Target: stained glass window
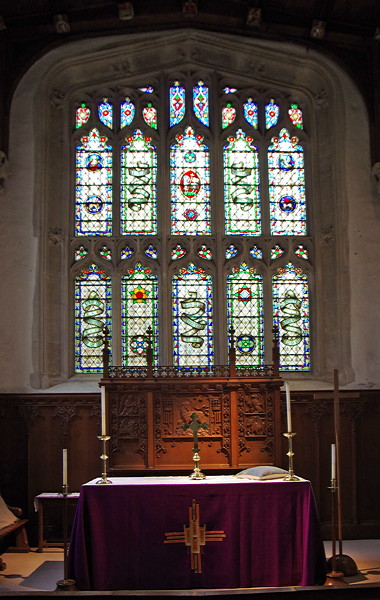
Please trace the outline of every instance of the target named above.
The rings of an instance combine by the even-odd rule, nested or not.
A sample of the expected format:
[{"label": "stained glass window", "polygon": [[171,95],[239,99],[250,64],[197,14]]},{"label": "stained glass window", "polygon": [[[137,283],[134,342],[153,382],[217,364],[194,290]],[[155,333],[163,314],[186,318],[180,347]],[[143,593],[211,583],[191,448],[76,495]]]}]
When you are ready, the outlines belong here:
[{"label": "stained glass window", "polygon": [[136,130],[133,135],[126,138],[127,144],[121,147],[121,169],[120,218],[122,234],[155,234],[157,229],[156,179],[157,175],[157,160],[156,151],[149,136],[145,136],[141,130]]},{"label": "stained glass window", "polygon": [[260,196],[259,185],[259,169],[257,148],[253,143],[253,139],[245,134],[242,130],[238,130],[235,137],[228,137],[228,143],[224,149],[224,190],[225,212],[225,226],[227,234],[254,235],[260,234],[261,230]]},{"label": "stained glass window", "polygon": [[153,103],[148,103],[143,109],[143,118],[146,124],[152,128],[157,130],[157,112],[156,108],[151,104]]},{"label": "stained glass window", "polygon": [[132,123],[135,115],[135,106],[128,97],[121,103],[120,110],[120,118],[121,128],[128,126]]},{"label": "stained glass window", "polygon": [[230,259],[237,255],[238,253],[238,249],[232,243],[226,250],[226,259]]},{"label": "stained glass window", "polygon": [[146,353],[149,342],[147,331],[150,327],[152,333],[151,340],[154,364],[157,364],[158,354],[158,289],[157,278],[149,268],[144,267],[141,263],[137,263],[134,268],[130,269],[126,275],[122,277],[121,292],[122,301],[121,306],[122,321],[121,326],[122,360],[125,366],[146,366]]},{"label": "stained glass window", "polygon": [[257,103],[253,102],[252,98],[250,98],[243,104],[244,110],[244,116],[246,120],[250,125],[256,129],[257,129],[258,125],[258,107]]},{"label": "stained glass window", "polygon": [[170,126],[173,126],[181,122],[184,116],[185,112],[185,90],[183,86],[179,82],[175,82],[173,86],[170,89]]},{"label": "stained glass window", "polygon": [[194,366],[211,367],[214,362],[213,321],[213,308],[212,277],[202,269],[191,263],[188,267],[180,269],[179,273],[173,277],[172,292],[173,320],[173,361],[176,366]]},{"label": "stained glass window", "polygon": [[258,259],[262,259],[263,258],[263,254],[262,249],[255,245],[249,250],[249,254],[254,258]]},{"label": "stained glass window", "polygon": [[82,270],[75,280],[75,373],[102,373],[102,356],[104,340],[104,327],[108,327],[109,331],[112,332],[111,311],[112,298],[111,285],[111,280],[104,271],[94,264]]},{"label": "stained glass window", "polygon": [[300,129],[303,129],[303,118],[302,111],[298,106],[297,104],[293,103],[288,111],[289,117],[291,121],[294,125]]},{"label": "stained glass window", "polygon": [[97,129],[93,129],[89,134],[81,138],[81,144],[76,147],[76,185],[75,230],[76,235],[111,235],[112,231],[112,147],[107,144],[107,138],[100,135]]},{"label": "stained glass window", "polygon": [[254,268],[249,267],[247,263],[242,263],[240,267],[234,268],[227,278],[227,315],[228,331],[233,328],[235,332],[236,364],[242,366],[261,366],[264,361],[264,318],[263,295],[263,283],[262,276],[256,273]]},{"label": "stained glass window", "polygon": [[113,109],[112,105],[108,100],[106,97],[98,106],[98,113],[100,121],[106,126],[111,129],[112,129],[113,123]]},{"label": "stained glass window", "polygon": [[86,124],[90,116],[91,112],[90,108],[87,107],[86,104],[82,103],[80,107],[76,110],[76,128],[79,128],[85,124]]},{"label": "stained glass window", "polygon": [[206,245],[202,245],[200,249],[199,249],[197,253],[199,257],[200,257],[207,260],[211,260],[212,258],[212,252]]},{"label": "stained glass window", "polygon": [[227,104],[222,110],[222,128],[224,129],[226,128],[234,122],[236,117],[236,109],[230,104],[232,103],[227,103]]},{"label": "stained glass window", "polygon": [[306,274],[289,262],[284,268],[280,268],[273,277],[272,291],[273,295],[273,314],[274,324],[278,327],[279,335],[280,363],[280,369],[288,371],[293,370],[301,371],[310,369],[310,354],[309,299],[308,278]]},{"label": "stained glass window", "polygon": [[202,81],[200,81],[197,86],[194,86],[193,91],[193,102],[194,112],[196,116],[203,125],[208,126],[209,124],[209,110],[208,91],[208,87],[204,85]]},{"label": "stained glass window", "polygon": [[273,99],[265,106],[265,119],[266,129],[268,129],[276,125],[278,121],[279,117],[279,106],[275,103]]},{"label": "stained glass window", "polygon": [[187,253],[185,248],[179,244],[177,244],[177,246],[172,250],[171,255],[172,260],[176,260],[186,255],[186,253]]},{"label": "stained glass window", "polygon": [[304,166],[303,148],[299,145],[297,137],[290,137],[287,129],[282,129],[277,137],[272,138],[272,144],[268,149],[268,165],[270,208],[271,235],[307,235]]},{"label": "stained glass window", "polygon": [[176,136],[177,142],[171,148],[170,155],[171,211],[172,231],[173,235],[198,235],[211,233],[210,212],[209,154],[208,146],[203,143],[203,137],[195,134],[192,128],[188,127],[184,133]]}]

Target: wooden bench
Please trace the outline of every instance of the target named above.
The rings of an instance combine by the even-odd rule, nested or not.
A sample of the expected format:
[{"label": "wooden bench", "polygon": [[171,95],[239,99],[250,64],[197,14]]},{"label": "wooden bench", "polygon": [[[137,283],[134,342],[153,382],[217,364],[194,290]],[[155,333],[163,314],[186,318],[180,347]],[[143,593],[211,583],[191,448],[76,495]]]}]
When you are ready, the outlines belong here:
[{"label": "wooden bench", "polygon": [[[28,519],[21,518],[22,514],[22,510],[20,508],[8,506],[11,511],[18,518],[15,522],[7,526],[0,528],[0,541],[14,533],[14,546],[10,546],[7,550],[9,552],[29,552],[30,549],[26,530],[25,526],[28,521]],[[0,556],[0,571],[5,569],[6,565]]]}]

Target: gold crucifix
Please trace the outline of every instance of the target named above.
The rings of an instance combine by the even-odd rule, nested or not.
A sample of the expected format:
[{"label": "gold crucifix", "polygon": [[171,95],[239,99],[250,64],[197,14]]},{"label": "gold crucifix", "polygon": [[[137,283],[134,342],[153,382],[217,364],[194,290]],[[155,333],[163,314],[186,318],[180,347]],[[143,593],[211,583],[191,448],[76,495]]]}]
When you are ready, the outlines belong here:
[{"label": "gold crucifix", "polygon": [[226,536],[223,530],[210,531],[206,531],[206,525],[200,526],[200,517],[199,504],[197,504],[195,499],[193,499],[191,508],[189,506],[189,526],[184,525],[183,532],[174,532],[164,533],[167,539],[163,542],[166,544],[171,543],[184,543],[190,549],[191,563],[191,568],[196,573],[202,573],[201,558],[201,546],[205,546],[206,542],[211,541],[222,541]]},{"label": "gold crucifix", "polygon": [[189,477],[193,479],[205,479],[206,476],[202,473],[199,467],[199,463],[200,459],[198,441],[198,429],[205,429],[209,428],[209,424],[205,422],[201,423],[199,422],[197,413],[192,413],[190,417],[191,419],[189,424],[185,423],[180,427],[185,431],[191,428],[193,435],[193,460],[195,464],[194,469],[192,473]]}]

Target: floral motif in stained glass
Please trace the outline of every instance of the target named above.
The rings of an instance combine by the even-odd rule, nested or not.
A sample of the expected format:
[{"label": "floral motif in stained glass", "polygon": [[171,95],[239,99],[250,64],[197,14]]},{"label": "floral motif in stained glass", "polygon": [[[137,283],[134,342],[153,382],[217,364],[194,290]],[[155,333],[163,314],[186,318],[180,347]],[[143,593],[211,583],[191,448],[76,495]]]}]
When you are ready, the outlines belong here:
[{"label": "floral motif in stained glass", "polygon": [[151,142],[151,138],[144,135],[141,130],[136,130],[133,135],[126,138],[127,144],[121,147],[121,184],[120,207],[120,221],[121,233],[126,235],[131,234],[145,235],[149,234],[154,235],[157,231],[156,179],[157,175],[157,161],[156,150]]},{"label": "floral motif in stained glass", "polygon": [[111,340],[111,309],[112,301],[111,280],[104,271],[92,263],[75,278],[75,373],[101,373],[103,369],[104,326],[108,327]]},{"label": "floral motif in stained glass", "polygon": [[87,107],[86,104],[82,103],[80,107],[76,110],[76,128],[79,128],[85,124],[86,124],[90,116],[91,112],[90,108]]},{"label": "floral motif in stained glass", "polygon": [[185,248],[182,246],[178,244],[175,248],[172,249],[171,256],[172,260],[176,260],[185,256],[187,252]]},{"label": "floral motif in stained glass", "polygon": [[143,109],[142,114],[143,112],[143,118],[146,124],[152,128],[157,130],[157,112],[156,108],[151,104],[153,103],[148,103]]},{"label": "floral motif in stained glass", "polygon": [[235,137],[228,137],[228,144],[224,148],[224,191],[225,213],[225,228],[226,234],[238,235],[258,235],[261,231],[261,216],[260,207],[259,168],[257,147],[253,145],[253,139],[245,134],[242,130],[238,130]]},{"label": "floral motif in stained glass", "polygon": [[130,258],[133,255],[134,251],[128,246],[126,246],[121,250],[120,257],[122,260]]},{"label": "floral motif in stained glass", "polygon": [[282,248],[279,245],[275,245],[271,250],[271,259],[273,260],[279,258],[284,252]]},{"label": "floral motif in stained glass", "polygon": [[88,250],[82,245],[80,247],[76,249],[74,255],[75,261],[78,261],[82,259],[88,254]]},{"label": "floral motif in stained glass", "polygon": [[257,103],[253,102],[252,98],[248,98],[248,100],[244,103],[243,107],[244,111],[244,116],[249,125],[250,125],[256,129],[258,128],[258,107]]},{"label": "floral motif in stained glass", "polygon": [[212,278],[202,269],[191,263],[188,267],[180,269],[178,274],[173,277],[172,290],[173,324],[173,361],[176,366],[195,366],[212,367],[214,360],[213,325],[212,320],[213,309]]},{"label": "floral motif in stained glass", "polygon": [[228,260],[232,258],[237,255],[238,252],[238,248],[232,244],[226,249],[226,259]]},{"label": "floral motif in stained glass", "polygon": [[209,109],[208,92],[208,88],[201,80],[193,89],[193,103],[194,111],[195,115],[204,126],[209,126]]},{"label": "floral motif in stained glass", "polygon": [[236,109],[229,103],[224,107],[222,109],[222,128],[224,129],[226,128],[234,122],[236,117]]},{"label": "floral motif in stained glass", "polygon": [[98,108],[98,112],[99,120],[106,126],[111,129],[113,125],[113,105],[109,102],[107,98],[104,98],[103,102],[99,103]]},{"label": "floral motif in stained glass", "polygon": [[293,125],[300,129],[303,129],[303,118],[302,111],[298,106],[297,104],[293,103],[288,111],[289,117]]},{"label": "floral motif in stained glass", "polygon": [[76,147],[76,186],[75,209],[75,234],[79,236],[84,235],[111,235],[112,231],[112,148],[107,143],[107,138],[99,135],[98,129],[93,129],[88,136],[81,137],[81,144]]},{"label": "floral motif in stained glass", "polygon": [[255,245],[249,251],[250,255],[254,258],[262,260],[261,259],[263,258],[263,254],[262,249]]},{"label": "floral motif in stained glass", "polygon": [[310,371],[310,365],[309,293],[308,286],[308,277],[300,269],[295,267],[292,263],[288,263],[284,268],[279,269],[273,277],[272,289],[273,301],[273,320],[279,331],[280,369],[284,371]]},{"label": "floral motif in stained glass", "polygon": [[202,245],[200,249],[198,250],[197,254],[202,258],[207,260],[211,260],[212,258],[212,252],[206,245]]},{"label": "floral motif in stained glass", "polygon": [[264,362],[264,324],[263,301],[263,283],[262,276],[256,273],[254,268],[250,267],[245,263],[241,263],[240,267],[235,267],[227,277],[227,319],[228,331],[232,327],[235,331],[236,362],[237,366],[261,366]]},{"label": "floral motif in stained glass", "polygon": [[158,251],[157,250],[153,245],[149,245],[146,249],[145,252],[146,256],[153,259],[157,259],[158,255]]},{"label": "floral motif in stained glass", "polygon": [[308,258],[308,251],[304,246],[300,245],[295,249],[295,254],[301,258],[305,259],[306,261]]},{"label": "floral motif in stained glass", "polygon": [[203,235],[211,233],[210,214],[209,153],[208,146],[202,143],[203,137],[195,134],[192,128],[188,127],[184,133],[176,136],[177,143],[171,146],[170,157],[171,207],[171,227],[173,235]]},{"label": "floral motif in stained glass", "polygon": [[279,106],[275,103],[273,99],[265,106],[265,119],[266,129],[268,129],[276,125],[278,121],[279,117]]},{"label": "floral motif in stained glass", "polygon": [[297,137],[290,137],[287,129],[282,129],[278,137],[272,138],[272,144],[268,149],[268,166],[270,209],[270,226],[272,235],[307,235],[304,165],[303,148],[299,145]]},{"label": "floral motif in stained glass", "polygon": [[112,260],[112,256],[111,251],[107,246],[104,246],[100,248],[99,251],[100,256],[106,260],[110,261]]},{"label": "floral motif in stained glass", "polygon": [[147,332],[149,327],[153,330],[151,339],[154,365],[158,362],[158,324],[157,320],[158,310],[158,289],[157,278],[149,268],[144,267],[141,263],[136,263],[135,268],[130,269],[122,279],[121,285],[122,295],[121,316],[122,338],[122,364],[133,367],[146,366],[146,354],[149,340]]},{"label": "floral motif in stained glass", "polygon": [[127,97],[124,102],[121,103],[120,108],[120,124],[121,128],[128,126],[132,123],[135,115],[135,106],[132,101]]},{"label": "floral motif in stained glass", "polygon": [[170,126],[173,126],[181,122],[184,116],[185,112],[185,90],[183,86],[177,81],[171,86],[169,91],[170,113]]}]

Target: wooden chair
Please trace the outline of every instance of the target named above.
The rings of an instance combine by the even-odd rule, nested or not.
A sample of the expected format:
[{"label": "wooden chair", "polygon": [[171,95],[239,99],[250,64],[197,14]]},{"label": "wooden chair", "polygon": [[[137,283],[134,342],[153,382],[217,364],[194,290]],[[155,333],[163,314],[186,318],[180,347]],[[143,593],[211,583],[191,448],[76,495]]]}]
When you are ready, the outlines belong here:
[{"label": "wooden chair", "polygon": [[[0,528],[0,541],[1,541],[9,536],[13,535],[14,545],[7,548],[7,552],[29,552],[30,550],[27,534],[25,526],[29,519],[22,519],[22,508],[8,506],[9,510],[18,518],[15,522],[9,525]],[[6,565],[0,556],[0,571],[5,570]]]}]

